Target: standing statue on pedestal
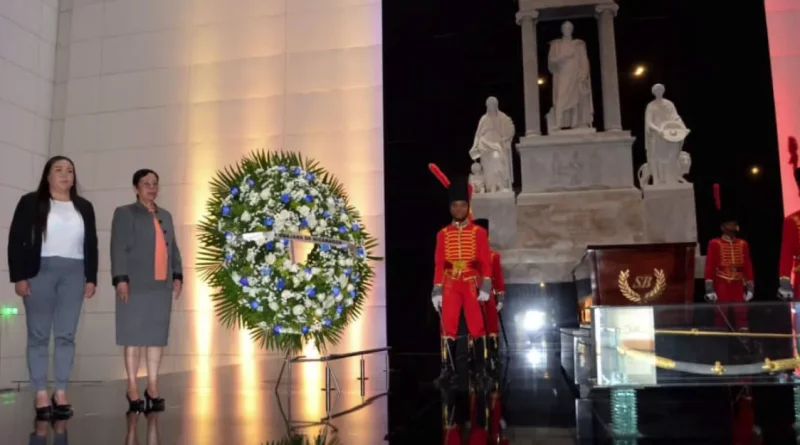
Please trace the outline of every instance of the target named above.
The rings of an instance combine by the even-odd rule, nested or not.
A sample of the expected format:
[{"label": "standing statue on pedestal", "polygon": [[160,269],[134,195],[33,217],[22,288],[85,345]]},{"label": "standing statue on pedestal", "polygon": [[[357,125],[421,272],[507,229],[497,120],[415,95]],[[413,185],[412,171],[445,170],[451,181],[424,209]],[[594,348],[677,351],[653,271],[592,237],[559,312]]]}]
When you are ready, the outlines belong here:
[{"label": "standing statue on pedestal", "polygon": [[[654,185],[672,185],[682,182],[687,182],[683,178],[686,161],[688,154],[682,153],[682,145],[689,132],[679,115],[674,104],[663,97],[666,88],[661,84],[656,84],[651,88],[655,99],[647,105],[645,115],[645,144],[647,159],[647,167],[652,176]],[[640,185],[645,187],[647,181],[643,182],[640,176]]]},{"label": "standing statue on pedestal", "polygon": [[489,97],[486,101],[487,112],[480,118],[473,145],[469,152],[471,159],[475,160],[480,159],[485,187],[485,192],[510,191],[513,174],[511,145],[515,132],[515,128],[513,122],[506,114],[499,110],[498,100],[494,97]]},{"label": "standing statue on pedestal", "polygon": [[547,122],[549,134],[566,129],[592,129],[594,111],[592,97],[590,69],[585,42],[572,36],[574,28],[572,22],[566,21],[562,25],[562,38],[551,41],[548,59],[548,68],[553,77],[553,107],[547,115]]}]

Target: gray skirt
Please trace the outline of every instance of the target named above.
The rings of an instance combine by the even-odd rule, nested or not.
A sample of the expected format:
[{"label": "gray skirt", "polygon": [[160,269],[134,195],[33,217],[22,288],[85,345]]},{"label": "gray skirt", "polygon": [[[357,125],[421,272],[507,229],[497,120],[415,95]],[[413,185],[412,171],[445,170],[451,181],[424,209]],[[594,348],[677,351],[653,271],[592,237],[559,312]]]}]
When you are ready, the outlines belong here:
[{"label": "gray skirt", "polygon": [[166,346],[168,342],[172,305],[172,289],[166,285],[162,288],[136,289],[131,285],[128,302],[124,302],[116,295],[116,343],[120,346]]}]

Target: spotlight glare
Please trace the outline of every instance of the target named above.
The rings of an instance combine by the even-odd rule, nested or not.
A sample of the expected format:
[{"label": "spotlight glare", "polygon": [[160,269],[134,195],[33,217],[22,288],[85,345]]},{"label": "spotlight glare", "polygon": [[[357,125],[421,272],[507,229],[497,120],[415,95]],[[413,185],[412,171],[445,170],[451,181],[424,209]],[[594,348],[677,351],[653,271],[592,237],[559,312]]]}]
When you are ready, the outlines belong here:
[{"label": "spotlight glare", "polygon": [[751,175],[755,176],[759,175],[761,171],[759,166],[752,166],[750,169],[750,171]]},{"label": "spotlight glare", "polygon": [[639,66],[635,67],[633,74],[636,77],[641,77],[645,74],[646,70],[646,67],[643,65],[637,65]]},{"label": "spotlight glare", "polygon": [[545,83],[545,78],[541,77],[539,77],[537,82],[539,86],[540,85],[544,85]]},{"label": "spotlight glare", "polygon": [[545,324],[545,314],[540,311],[527,311],[524,316],[523,322],[523,326],[526,331],[536,331],[541,329]]}]

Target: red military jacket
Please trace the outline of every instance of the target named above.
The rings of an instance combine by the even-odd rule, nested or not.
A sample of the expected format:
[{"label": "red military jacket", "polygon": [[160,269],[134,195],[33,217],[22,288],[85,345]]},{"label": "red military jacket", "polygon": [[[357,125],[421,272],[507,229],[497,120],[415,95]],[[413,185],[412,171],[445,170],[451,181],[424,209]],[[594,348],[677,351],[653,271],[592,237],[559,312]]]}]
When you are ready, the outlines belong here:
[{"label": "red military jacket", "polygon": [[791,280],[793,271],[796,275],[800,275],[800,245],[800,211],[791,214],[784,219],[779,268],[779,277]]},{"label": "red military jacket", "polygon": [[729,281],[740,281],[749,282],[753,281],[753,272],[748,243],[744,240],[739,238],[730,239],[724,236],[710,240],[709,245],[708,244],[705,272],[705,280],[712,280],[716,277]]},{"label": "red military jacket", "polygon": [[435,259],[434,286],[442,286],[445,277],[464,280],[475,279],[480,283],[481,278],[492,278],[492,265],[487,233],[485,229],[468,221],[461,223],[454,222],[440,230],[437,235]]},{"label": "red military jacket", "polygon": [[492,271],[491,279],[492,277],[492,288],[493,292],[498,298],[498,300],[502,300],[505,293],[504,281],[501,263],[501,257],[499,253],[493,250],[490,252],[491,257]]}]

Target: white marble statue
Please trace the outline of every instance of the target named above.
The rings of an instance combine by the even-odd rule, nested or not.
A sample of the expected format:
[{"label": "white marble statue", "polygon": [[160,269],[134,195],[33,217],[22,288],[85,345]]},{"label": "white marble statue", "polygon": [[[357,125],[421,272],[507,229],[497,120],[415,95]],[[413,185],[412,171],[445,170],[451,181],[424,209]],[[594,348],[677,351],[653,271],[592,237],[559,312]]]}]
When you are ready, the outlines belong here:
[{"label": "white marble statue", "polygon": [[510,191],[513,174],[512,159],[512,142],[515,132],[514,123],[506,114],[499,110],[498,100],[494,97],[489,97],[486,101],[487,112],[480,118],[472,147],[469,152],[471,159],[476,160],[480,159],[486,192]]},{"label": "white marble statue", "polygon": [[573,38],[573,24],[566,20],[562,25],[562,38],[551,41],[548,58],[548,68],[553,77],[552,85],[553,107],[547,116],[549,134],[566,129],[585,129],[592,128],[594,111],[592,97],[590,69],[586,46],[583,40]]},{"label": "white marble statue", "polygon": [[471,167],[471,173],[468,179],[470,185],[472,185],[474,193],[485,193],[485,182],[481,164],[477,162],[474,162]]},{"label": "white marble statue", "polygon": [[[672,102],[663,98],[665,87],[661,84],[656,84],[651,88],[655,99],[647,105],[645,113],[645,146],[647,158],[647,164],[653,180],[653,185],[659,186],[676,184],[680,182],[687,182],[683,179],[682,162],[685,164],[687,157],[681,160],[683,143],[690,131],[684,124]],[[648,185],[642,182],[641,186]]]},{"label": "white marble statue", "polygon": [[[678,159],[678,175],[676,179],[676,183],[689,184],[689,181],[683,177],[690,172],[691,166],[691,156],[686,151],[680,151]],[[653,179],[650,167],[648,163],[644,163],[639,169],[637,174],[641,188],[651,185],[651,180]]]}]

